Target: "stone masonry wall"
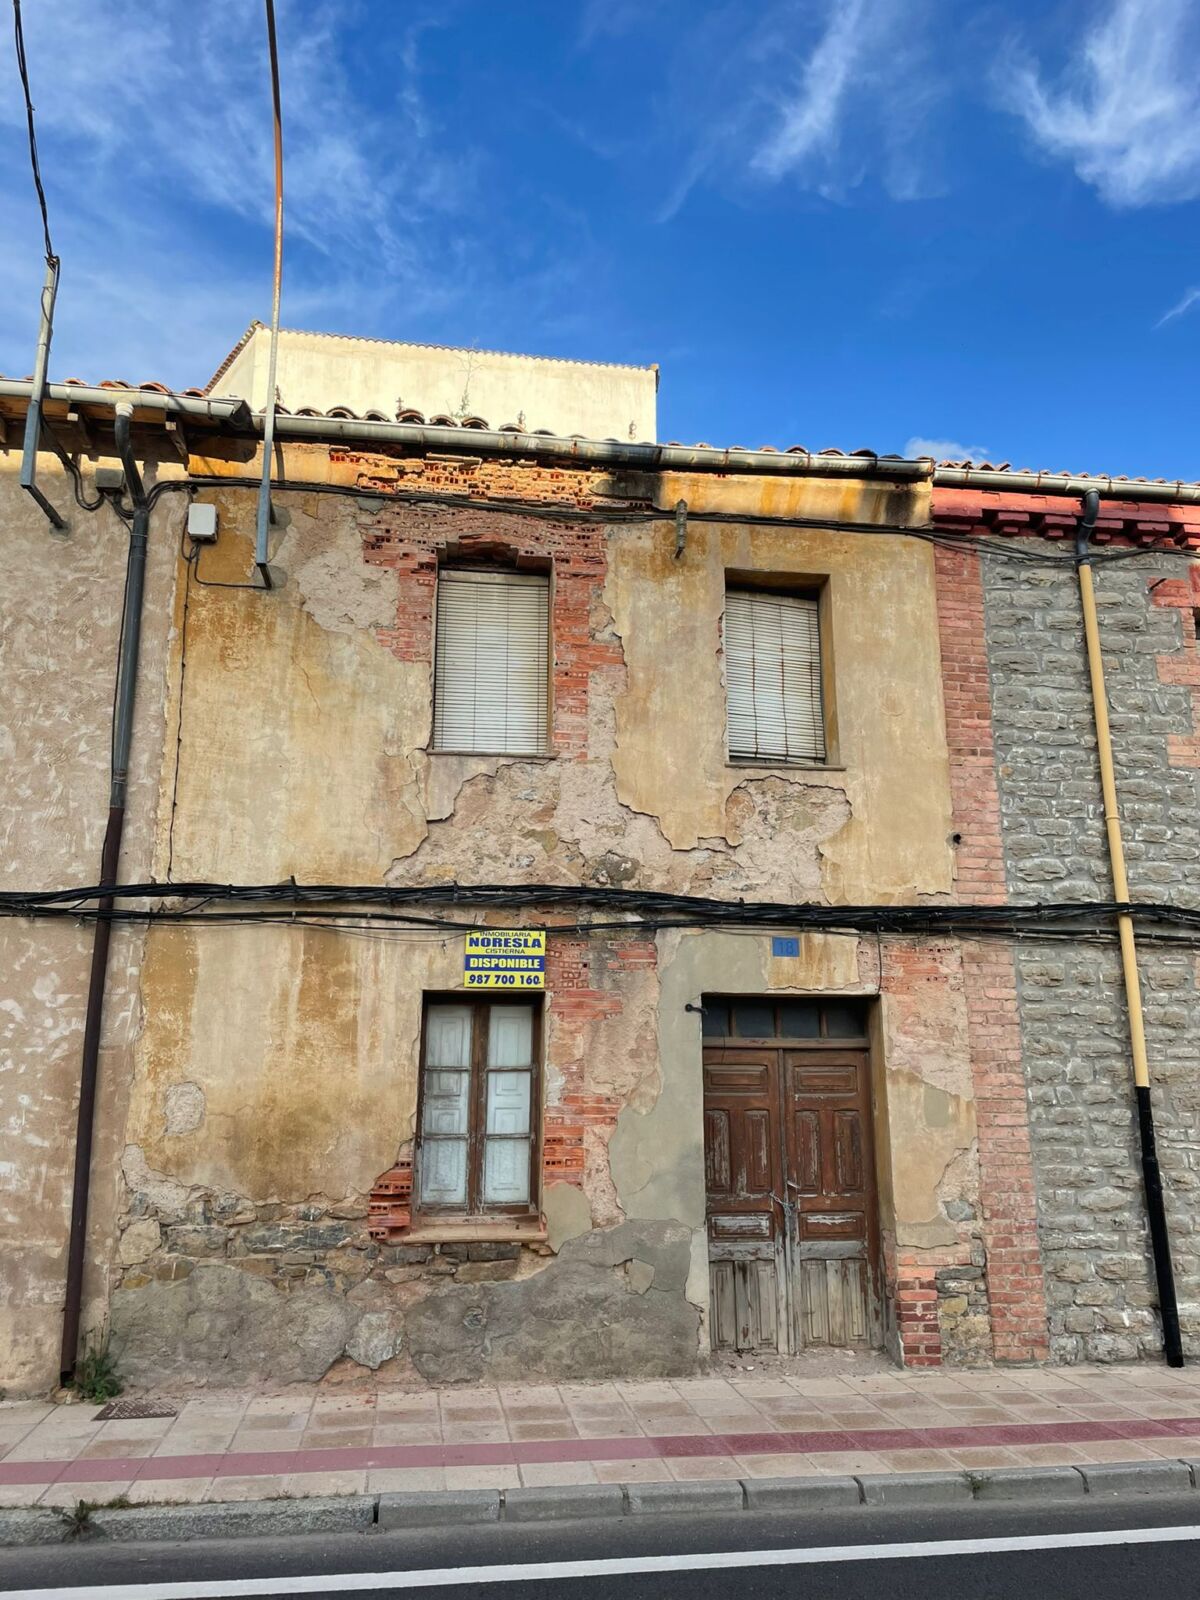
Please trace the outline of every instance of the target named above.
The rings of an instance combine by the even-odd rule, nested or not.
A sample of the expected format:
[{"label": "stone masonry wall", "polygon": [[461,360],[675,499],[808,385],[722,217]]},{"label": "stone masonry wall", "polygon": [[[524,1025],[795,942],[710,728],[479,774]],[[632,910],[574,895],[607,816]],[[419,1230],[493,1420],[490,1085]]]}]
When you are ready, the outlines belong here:
[{"label": "stone masonry wall", "polygon": [[[1158,1358],[1161,1346],[1138,1160],[1124,994],[1115,946],[1077,943],[1019,945],[1016,954],[1022,1049],[1027,1074],[1052,1356],[1065,1361]],[[1007,883],[1014,900],[1052,902],[1112,896],[1077,581],[1065,548],[1060,567],[1027,567],[992,559],[985,563],[986,621]],[[1096,567],[1095,577],[1132,898],[1200,904],[1200,816],[1195,756],[1196,598],[1179,558],[1148,556]],[[1200,1250],[1194,1217],[1200,1174],[1200,1000],[1194,954],[1141,941],[1140,954],[1153,1092],[1185,1343],[1193,1354],[1200,1352]],[[1021,539],[1023,549],[1055,550],[1049,541]]]}]

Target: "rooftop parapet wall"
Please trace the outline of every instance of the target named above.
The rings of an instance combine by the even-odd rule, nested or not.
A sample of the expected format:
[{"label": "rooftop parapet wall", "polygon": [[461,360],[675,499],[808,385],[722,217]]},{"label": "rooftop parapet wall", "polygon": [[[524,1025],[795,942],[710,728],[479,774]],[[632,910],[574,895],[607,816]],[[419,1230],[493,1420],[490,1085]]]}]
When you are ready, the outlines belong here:
[{"label": "rooftop parapet wall", "polygon": [[[371,411],[391,418],[406,410],[455,419],[479,416],[526,429],[601,439],[652,441],[656,438],[657,367],[569,360],[482,350],[339,336],[285,329],[280,331],[276,379],[279,402],[293,412],[306,408],[325,413],[339,406],[361,415]],[[213,396],[238,396],[260,411],[267,402],[270,330],[254,323],[208,387]]]}]

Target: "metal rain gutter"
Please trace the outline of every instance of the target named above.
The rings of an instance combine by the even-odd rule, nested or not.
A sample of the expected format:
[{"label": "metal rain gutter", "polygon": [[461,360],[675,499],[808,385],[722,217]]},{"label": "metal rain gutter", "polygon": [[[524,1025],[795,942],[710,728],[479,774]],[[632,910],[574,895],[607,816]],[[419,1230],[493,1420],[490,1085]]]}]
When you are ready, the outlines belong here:
[{"label": "metal rain gutter", "polygon": [[[50,383],[45,385],[41,398],[65,403],[72,407],[83,405],[102,406],[111,411],[115,405],[129,403],[137,410],[160,411],[165,416],[176,416],[208,422],[249,434],[256,432],[253,415],[243,398],[212,398],[161,392],[157,390],[90,387],[79,384]],[[0,379],[0,399],[33,400],[36,386],[28,380]]]},{"label": "metal rain gutter", "polygon": [[[829,455],[804,451],[746,450],[630,442],[321,416],[300,416],[277,411],[274,424],[276,437],[298,441],[391,446],[449,454],[573,460],[582,464],[642,470],[789,477],[817,476],[932,485],[998,494],[1032,494],[1076,499],[1094,489],[1106,500],[1142,503],[1200,505],[1200,483],[1139,481],[1120,478],[937,466],[931,459],[872,455]],[[126,399],[137,408],[206,422],[239,435],[262,438],[265,428],[265,414],[253,413],[242,398],[198,397],[152,390],[95,388],[72,384],[47,384],[44,398],[76,405],[111,406]],[[33,399],[32,383],[0,378],[0,399]]]},{"label": "metal rain gutter", "polygon": [[[513,458],[539,457],[647,471],[670,471],[782,476],[817,476],[876,479],[899,482],[927,482],[931,477],[931,462],[876,455],[831,456],[803,451],[774,452],[600,440],[428,425],[406,424],[331,417],[309,417],[279,413],[275,419],[275,433],[279,437],[314,441],[389,445],[466,455],[495,455]],[[261,434],[265,418],[256,412],[253,425]]]},{"label": "metal rain gutter", "polygon": [[1050,496],[1078,498],[1091,491],[1097,491],[1103,499],[1125,501],[1200,505],[1200,484],[1183,482],[1150,482],[1108,477],[954,468],[934,466],[931,479],[935,487],[968,489],[996,493],[1037,494]]}]

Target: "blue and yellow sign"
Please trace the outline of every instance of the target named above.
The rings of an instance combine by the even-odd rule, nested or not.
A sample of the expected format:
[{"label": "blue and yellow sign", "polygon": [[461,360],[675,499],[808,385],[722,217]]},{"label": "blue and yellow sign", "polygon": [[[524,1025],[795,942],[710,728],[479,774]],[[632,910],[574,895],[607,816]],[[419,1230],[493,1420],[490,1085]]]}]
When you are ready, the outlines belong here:
[{"label": "blue and yellow sign", "polygon": [[546,938],[545,930],[490,929],[466,934],[464,959],[464,984],[468,988],[511,989],[544,989]]}]

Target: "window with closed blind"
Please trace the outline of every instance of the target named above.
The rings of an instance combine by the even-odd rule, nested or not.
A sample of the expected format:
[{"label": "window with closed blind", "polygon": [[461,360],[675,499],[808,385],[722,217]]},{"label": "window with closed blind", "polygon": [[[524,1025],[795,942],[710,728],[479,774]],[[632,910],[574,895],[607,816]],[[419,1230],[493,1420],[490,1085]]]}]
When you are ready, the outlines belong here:
[{"label": "window with closed blind", "polygon": [[793,595],[763,591],[728,590],[726,596],[724,637],[729,755],[734,759],[823,762],[827,755],[823,701],[819,603],[815,595]]},{"label": "window with closed blind", "polygon": [[548,579],[544,575],[493,571],[443,569],[438,576],[437,599],[433,743],[436,750],[506,754],[542,755],[548,753]]}]

